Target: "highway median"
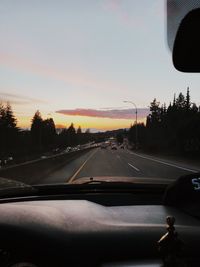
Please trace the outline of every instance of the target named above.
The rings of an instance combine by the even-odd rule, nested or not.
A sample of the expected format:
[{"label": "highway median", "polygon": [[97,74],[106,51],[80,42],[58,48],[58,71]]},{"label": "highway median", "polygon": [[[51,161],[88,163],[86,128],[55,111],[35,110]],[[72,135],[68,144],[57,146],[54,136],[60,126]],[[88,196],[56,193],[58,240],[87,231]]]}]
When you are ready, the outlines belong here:
[{"label": "highway median", "polygon": [[65,152],[55,155],[37,159],[19,164],[14,165],[6,167],[0,169],[0,177],[7,178],[13,180],[21,181],[21,182],[29,184],[35,184],[39,182],[42,178],[53,172],[75,159],[84,154],[90,150],[95,148],[93,145],[92,147],[86,148],[76,151],[69,152],[67,153]]}]

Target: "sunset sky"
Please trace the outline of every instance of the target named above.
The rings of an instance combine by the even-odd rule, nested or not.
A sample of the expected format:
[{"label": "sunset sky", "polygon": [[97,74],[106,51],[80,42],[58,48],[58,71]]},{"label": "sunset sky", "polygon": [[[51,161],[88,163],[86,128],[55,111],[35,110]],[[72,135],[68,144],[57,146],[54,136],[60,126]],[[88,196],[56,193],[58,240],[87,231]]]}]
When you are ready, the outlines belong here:
[{"label": "sunset sky", "polygon": [[171,59],[171,53],[167,45],[167,38],[165,1],[159,0],[142,0],[138,1],[128,0],[33,0],[0,0],[0,6],[0,101],[4,102],[9,101],[12,106],[20,127],[30,127],[31,120],[36,110],[40,110],[43,118],[52,117],[58,127],[68,126],[73,122],[77,128],[80,124],[83,129],[90,128],[96,130],[103,130],[129,127],[135,119],[134,107],[130,104],[122,102],[126,100],[132,101],[138,106],[138,119],[143,122],[149,111],[149,104],[155,97],[162,103],[168,104],[173,98],[173,93],[185,92],[189,85],[193,101],[200,105],[200,75],[180,73],[174,69]]}]

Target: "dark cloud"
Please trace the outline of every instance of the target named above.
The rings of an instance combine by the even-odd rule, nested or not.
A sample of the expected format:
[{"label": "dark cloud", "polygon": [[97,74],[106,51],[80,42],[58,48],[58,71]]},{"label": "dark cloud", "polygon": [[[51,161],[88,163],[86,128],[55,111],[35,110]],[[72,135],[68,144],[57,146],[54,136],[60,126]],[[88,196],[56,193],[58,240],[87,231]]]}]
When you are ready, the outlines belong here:
[{"label": "dark cloud", "polygon": [[[122,119],[133,119],[135,115],[135,110],[133,109],[111,109],[107,110],[93,109],[66,109],[62,110],[59,110],[55,112],[57,113],[70,116],[81,116],[94,117],[103,118]],[[138,119],[142,119],[146,117],[149,113],[149,109],[147,108],[139,108],[138,111]]]}]

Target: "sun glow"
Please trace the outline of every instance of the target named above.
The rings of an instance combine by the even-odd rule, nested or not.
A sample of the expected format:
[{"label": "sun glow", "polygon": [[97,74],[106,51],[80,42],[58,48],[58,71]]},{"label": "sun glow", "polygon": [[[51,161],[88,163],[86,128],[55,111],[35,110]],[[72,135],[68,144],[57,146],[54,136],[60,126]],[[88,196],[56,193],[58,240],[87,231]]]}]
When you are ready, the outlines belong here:
[{"label": "sun glow", "polygon": [[[83,129],[93,129],[102,131],[123,128],[129,128],[131,124],[135,124],[135,120],[125,119],[119,119],[99,118],[90,117],[74,116],[68,116],[60,114],[55,113],[53,114],[49,114],[52,116],[45,115],[47,116],[42,116],[44,120],[45,119],[49,117],[53,118],[57,129],[58,128],[64,128],[69,127],[71,123],[73,123],[76,129],[79,125]],[[18,127],[23,128],[30,128],[31,124],[31,121],[32,117],[28,116],[17,116],[18,126]],[[141,122],[145,123],[146,119],[139,119],[138,123]]]}]

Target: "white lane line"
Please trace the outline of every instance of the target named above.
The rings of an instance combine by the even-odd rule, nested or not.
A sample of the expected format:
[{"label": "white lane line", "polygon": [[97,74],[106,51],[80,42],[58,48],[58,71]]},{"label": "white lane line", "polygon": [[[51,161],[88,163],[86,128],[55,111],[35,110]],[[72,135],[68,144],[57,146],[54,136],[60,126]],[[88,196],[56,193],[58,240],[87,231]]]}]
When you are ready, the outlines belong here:
[{"label": "white lane line", "polygon": [[84,162],[74,174],[67,182],[68,183],[72,182],[76,177],[78,174],[86,164],[92,157],[93,155],[94,157],[94,154],[98,151],[96,150],[91,154],[90,155],[86,160],[85,162],[84,160]]},{"label": "white lane line", "polygon": [[179,166],[175,164],[170,163],[155,159],[140,155],[132,152],[133,153],[129,153],[131,154],[145,159],[160,163],[166,165],[177,168],[183,170],[190,172],[191,172],[195,173],[199,171],[196,170],[187,168]]},{"label": "white lane line", "polygon": [[141,171],[139,169],[132,165],[133,164],[128,163],[128,165],[137,171]]}]

